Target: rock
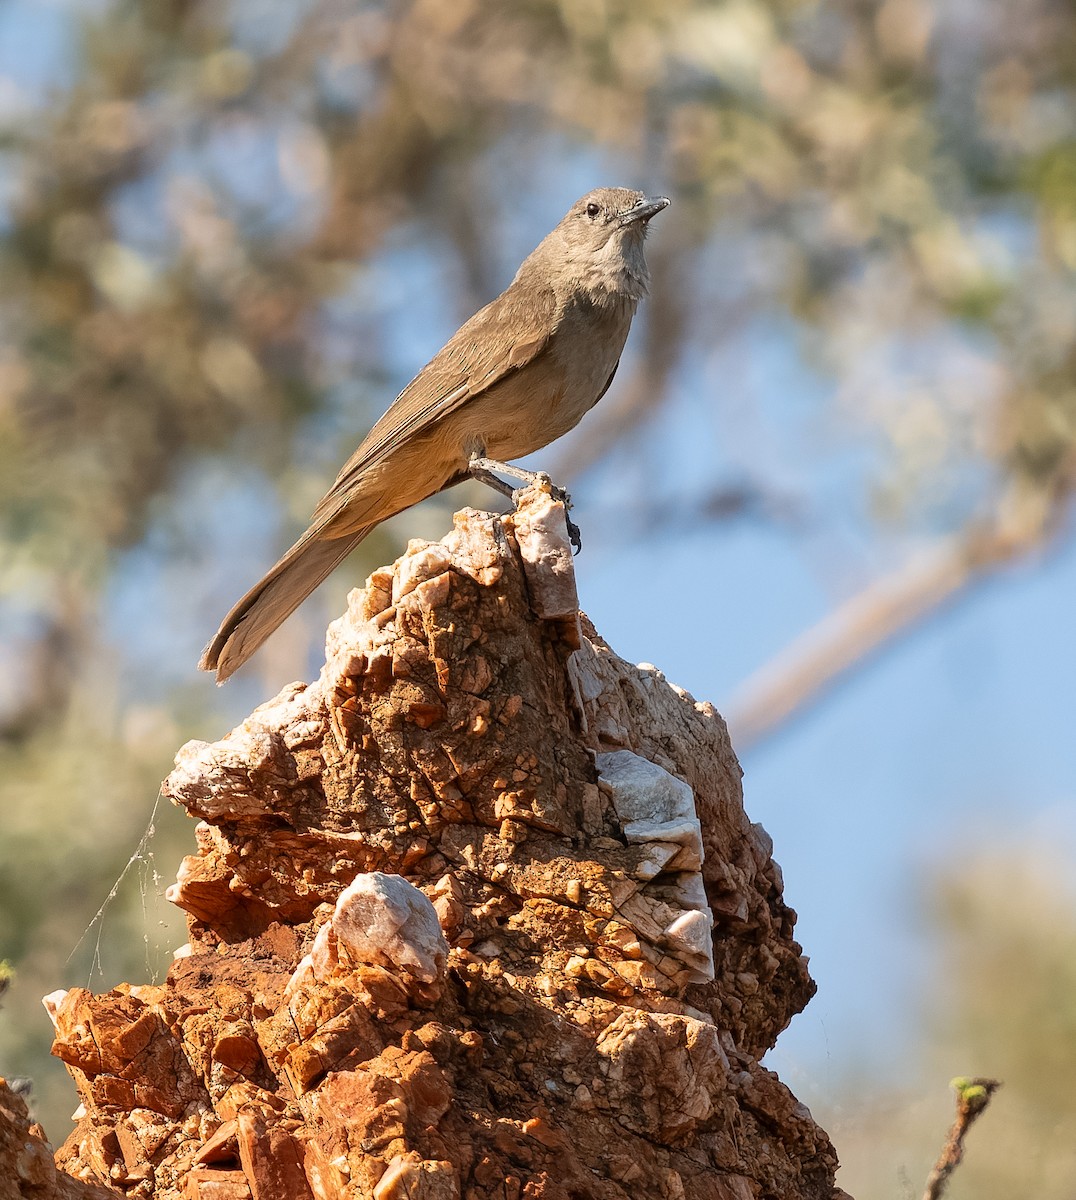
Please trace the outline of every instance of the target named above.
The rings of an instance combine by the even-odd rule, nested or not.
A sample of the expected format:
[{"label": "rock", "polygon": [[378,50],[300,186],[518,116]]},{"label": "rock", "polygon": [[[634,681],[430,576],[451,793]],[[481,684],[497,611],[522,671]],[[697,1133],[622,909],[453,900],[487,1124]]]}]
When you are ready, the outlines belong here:
[{"label": "rock", "polygon": [[599,753],[596,758],[600,781],[606,786],[624,838],[644,851],[634,872],[644,885],[619,912],[631,924],[635,918],[640,936],[653,944],[655,963],[663,950],[684,965],[686,972],[673,978],[702,984],[715,978],[712,945],[713,913],[708,905],[701,869],[705,858],[701,829],[691,788],[667,770],[627,750]]},{"label": "rock", "polygon": [[74,1176],[57,1168],[52,1149],[39,1126],[31,1121],[25,1101],[9,1084],[8,1080],[0,1076],[0,1200],[106,1200],[123,1194],[112,1189]]},{"label": "rock", "polygon": [[316,977],[325,980],[340,964],[342,954],[349,962],[400,968],[403,973],[423,983],[431,983],[443,976],[448,950],[434,906],[424,893],[398,875],[371,872],[357,876],[338,898],[333,916],[320,928],[309,957]]},{"label": "rock", "polygon": [[387,1170],[373,1190],[373,1200],[455,1200],[460,1194],[457,1175],[451,1162],[422,1160],[415,1152],[404,1155],[398,1155],[391,1160]]},{"label": "rock", "polygon": [[[714,1025],[681,1014],[629,1012],[618,1017],[600,1034],[596,1044],[603,1079],[602,1106],[616,1113],[618,1121],[641,1134],[671,1145],[685,1140],[718,1111],[729,1085],[730,1064]],[[661,1079],[677,1079],[678,1085],[675,1090],[659,1085]]]},{"label": "rock", "polygon": [[536,487],[511,518],[464,511],[442,543],[413,542],[395,566],[375,572],[327,633],[326,662],[316,682],[290,685],[219,742],[185,745],[163,790],[200,822],[169,896],[188,913],[189,940],[161,986],[121,986],[99,997],[79,988],[48,997],[56,1046],[78,1088],[83,1113],[58,1158],[61,1171],[150,1200],[304,1200],[672,1198],[738,1200],[765,1195],[834,1200],[835,1155],[823,1130],[759,1061],[813,991],[767,835],[744,814],[739,771],[722,718],[648,668],[619,660],[579,612],[562,505]]}]

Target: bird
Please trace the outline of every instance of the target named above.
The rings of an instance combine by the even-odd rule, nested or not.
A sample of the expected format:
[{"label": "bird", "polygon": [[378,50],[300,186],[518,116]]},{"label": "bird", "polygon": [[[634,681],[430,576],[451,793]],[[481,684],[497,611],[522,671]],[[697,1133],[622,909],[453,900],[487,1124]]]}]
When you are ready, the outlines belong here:
[{"label": "bird", "polygon": [[313,513],[309,527],[274,566],[230,610],[200,659],[200,669],[215,672],[218,685],[228,679],[379,523],[470,476],[511,495],[513,491],[495,472],[533,481],[534,475],[508,463],[537,451],[572,429],[606,392],[616,372],[634,315],[650,284],[643,246],[650,220],[669,205],[670,200],[622,187],[601,187],[581,197],[521,265],[505,291],[470,318],[401,392],[344,465]]}]

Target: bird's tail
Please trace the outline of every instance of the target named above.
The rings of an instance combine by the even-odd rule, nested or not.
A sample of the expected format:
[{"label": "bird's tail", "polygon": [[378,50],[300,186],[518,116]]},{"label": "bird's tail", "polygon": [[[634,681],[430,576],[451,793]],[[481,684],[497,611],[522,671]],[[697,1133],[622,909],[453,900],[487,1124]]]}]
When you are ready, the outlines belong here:
[{"label": "bird's tail", "polygon": [[338,538],[317,537],[310,529],[295,543],[269,572],[235,604],[223,621],[216,635],[204,651],[199,664],[201,670],[216,671],[217,684],[223,683],[244,663],[294,610],[298,607],[365,537],[372,525]]}]

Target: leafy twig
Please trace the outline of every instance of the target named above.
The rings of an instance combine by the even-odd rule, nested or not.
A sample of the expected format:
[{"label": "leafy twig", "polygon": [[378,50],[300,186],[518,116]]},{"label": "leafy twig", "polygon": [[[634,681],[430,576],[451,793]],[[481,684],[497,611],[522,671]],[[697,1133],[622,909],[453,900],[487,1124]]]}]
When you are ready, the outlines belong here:
[{"label": "leafy twig", "polygon": [[922,1200],[940,1200],[950,1175],[963,1159],[965,1137],[973,1122],[986,1108],[993,1094],[1001,1085],[1000,1081],[983,1078],[957,1077],[950,1082],[957,1094],[957,1114],[941,1153],[928,1179]]}]

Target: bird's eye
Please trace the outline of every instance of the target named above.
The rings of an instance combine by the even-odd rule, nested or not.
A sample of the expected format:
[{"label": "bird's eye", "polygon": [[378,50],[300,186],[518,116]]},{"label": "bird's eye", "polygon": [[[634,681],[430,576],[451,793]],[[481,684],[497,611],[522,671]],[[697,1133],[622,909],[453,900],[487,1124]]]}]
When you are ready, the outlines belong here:
[{"label": "bird's eye", "polygon": [[592,219],[598,216],[601,210],[600,206],[596,202],[591,202],[587,204],[585,211],[588,217],[592,218]]}]

